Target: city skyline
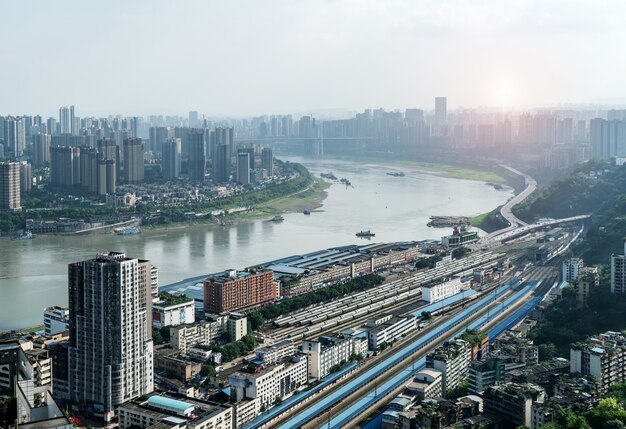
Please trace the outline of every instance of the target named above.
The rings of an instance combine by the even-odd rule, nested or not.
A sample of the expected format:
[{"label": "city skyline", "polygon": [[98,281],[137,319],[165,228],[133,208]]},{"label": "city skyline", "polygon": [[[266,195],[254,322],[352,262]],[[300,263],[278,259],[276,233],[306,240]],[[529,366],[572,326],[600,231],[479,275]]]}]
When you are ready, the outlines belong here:
[{"label": "city skyline", "polygon": [[[17,114],[37,109],[47,116],[56,116],[58,105],[81,105],[81,115],[100,115],[109,111],[128,115],[169,114],[198,110],[208,115],[242,116],[266,113],[315,113],[321,110],[357,111],[367,108],[430,107],[435,96],[448,95],[450,111],[461,106],[521,107],[587,103],[624,104],[626,92],[619,79],[626,60],[608,52],[618,52],[626,37],[626,31],[619,26],[626,14],[626,6],[614,1],[595,2],[579,1],[574,5],[560,2],[490,2],[477,5],[470,2],[431,2],[353,3],[348,1],[299,3],[277,2],[269,6],[251,2],[215,3],[187,2],[183,8],[179,3],[117,2],[88,6],[71,1],[53,5],[22,2],[4,5],[6,16],[12,17],[0,31],[4,40],[11,40],[0,59],[4,80],[14,84],[5,86],[0,112]],[[38,59],[25,61],[27,52]]]}]

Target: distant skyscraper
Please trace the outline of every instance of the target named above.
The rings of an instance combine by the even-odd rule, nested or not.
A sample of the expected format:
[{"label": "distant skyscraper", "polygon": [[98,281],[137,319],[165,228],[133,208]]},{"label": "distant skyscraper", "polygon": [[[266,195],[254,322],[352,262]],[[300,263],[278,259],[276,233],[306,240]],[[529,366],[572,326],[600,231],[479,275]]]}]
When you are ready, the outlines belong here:
[{"label": "distant skyscraper", "polygon": [[14,162],[0,162],[0,210],[21,210],[20,191],[20,163]]},{"label": "distant skyscraper", "polygon": [[152,151],[159,151],[162,147],[162,143],[166,140],[171,137],[170,134],[170,130],[166,127],[150,127],[149,131],[150,145],[149,149]]},{"label": "distant skyscraper", "polygon": [[274,175],[273,170],[273,152],[271,148],[267,147],[262,149],[262,163],[261,168],[265,169],[267,173],[268,177],[272,177]]},{"label": "distant skyscraper", "polygon": [[5,119],[4,124],[4,140],[6,149],[15,157],[19,157],[23,155],[25,143],[25,123],[23,118],[16,118],[10,117]]},{"label": "distant skyscraper", "polygon": [[40,133],[33,136],[33,164],[37,166],[41,166],[49,164],[50,160],[50,150],[51,138],[50,134],[44,134]]},{"label": "distant skyscraper", "polygon": [[151,261],[127,257],[122,253],[110,252],[98,255],[93,259],[68,265],[70,347],[69,352],[69,389],[71,401],[79,406],[95,408],[103,413],[105,421],[110,421],[117,406],[153,391],[153,346],[151,335]]},{"label": "distant skyscraper", "polygon": [[59,114],[60,134],[71,134],[72,132],[73,121],[74,111],[74,107],[72,106],[70,107],[64,106],[59,109]]},{"label": "distant skyscraper", "polygon": [[50,179],[51,185],[55,188],[67,191],[80,184],[80,149],[76,147],[58,146],[54,146],[50,148]]},{"label": "distant skyscraper", "polygon": [[20,164],[20,188],[21,192],[30,192],[32,189],[32,171],[31,164],[23,160]]},{"label": "distant skyscraper", "polygon": [[51,135],[55,135],[58,133],[57,130],[57,123],[56,119],[52,117],[47,119],[46,124],[47,133]]},{"label": "distant skyscraper", "polygon": [[200,122],[198,118],[198,112],[196,111],[191,111],[189,112],[188,121],[189,127],[196,127],[200,126]]},{"label": "distant skyscraper", "polygon": [[206,157],[204,138],[204,131],[200,129],[193,129],[188,132],[189,150],[189,156],[188,167],[190,180],[196,182],[203,182],[205,177]]},{"label": "distant skyscraper", "polygon": [[443,125],[447,123],[447,97],[435,97],[435,120],[437,125]]},{"label": "distant skyscraper", "polygon": [[230,171],[230,159],[228,145],[226,144],[221,144],[216,147],[215,154],[212,165],[212,178],[213,182],[218,183],[223,183],[229,181]]},{"label": "distant skyscraper", "polygon": [[144,178],[144,152],[142,139],[138,138],[125,139],[123,144],[124,168],[124,174],[125,182],[130,183],[142,182]]},{"label": "distant skyscraper", "polygon": [[236,181],[242,185],[246,185],[250,184],[250,157],[249,153],[241,152],[237,154],[236,171]]},{"label": "distant skyscraper", "polygon": [[234,129],[231,127],[227,127],[225,128],[216,128],[214,132],[215,132],[215,141],[216,147],[222,144],[228,145],[228,154],[231,158],[234,154]]},{"label": "distant skyscraper", "polygon": [[165,180],[173,180],[179,177],[181,165],[181,140],[178,138],[173,138],[167,140],[162,143],[162,175]]}]

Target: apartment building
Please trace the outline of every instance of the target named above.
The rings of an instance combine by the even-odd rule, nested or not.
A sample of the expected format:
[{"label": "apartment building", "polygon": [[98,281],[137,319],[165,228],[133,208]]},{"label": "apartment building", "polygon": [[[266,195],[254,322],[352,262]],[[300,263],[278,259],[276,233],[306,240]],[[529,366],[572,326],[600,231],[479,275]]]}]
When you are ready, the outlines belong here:
[{"label": "apartment building", "polygon": [[333,367],[349,361],[352,355],[357,355],[364,356],[367,352],[367,340],[364,338],[357,338],[349,335],[331,334],[332,335],[321,336],[316,340],[302,340],[301,351],[308,356],[309,366],[309,377],[315,379],[320,379],[328,375]]},{"label": "apartment building", "polygon": [[307,384],[308,380],[308,364],[305,356],[299,355],[286,359],[281,362],[269,366],[257,365],[251,365],[242,371],[234,373],[228,377],[231,390],[231,401],[238,402],[248,400],[257,400],[254,404],[257,416],[261,408],[269,408],[278,400],[282,400],[294,393],[299,388]]},{"label": "apartment building", "polygon": [[573,345],[570,351],[570,373],[595,376],[598,380],[599,384],[598,388],[601,392],[605,392],[612,384],[626,381],[626,338],[619,332],[608,331],[590,339],[585,342]]},{"label": "apartment building", "polygon": [[503,428],[515,428],[521,426],[532,427],[532,408],[534,403],[543,403],[546,397],[544,389],[536,385],[529,383],[507,383],[500,386],[492,386],[487,388],[482,394],[483,402],[483,410],[486,415],[500,421]]},{"label": "apartment building", "polygon": [[228,270],[220,275],[207,278],[204,282],[204,312],[218,314],[231,311],[242,311],[273,303],[278,297],[278,287],[271,270],[259,270],[252,269],[245,271]]},{"label": "apartment building", "polygon": [[417,328],[417,320],[413,315],[408,317],[395,317],[371,330],[368,333],[368,343],[370,350],[375,350],[385,343],[389,343],[394,341],[409,333],[414,332]]},{"label": "apartment building", "polygon": [[444,396],[450,391],[454,389],[463,381],[467,379],[471,357],[471,348],[469,343],[461,339],[456,339],[445,343],[426,357],[426,367],[438,370],[442,373],[442,393]]}]

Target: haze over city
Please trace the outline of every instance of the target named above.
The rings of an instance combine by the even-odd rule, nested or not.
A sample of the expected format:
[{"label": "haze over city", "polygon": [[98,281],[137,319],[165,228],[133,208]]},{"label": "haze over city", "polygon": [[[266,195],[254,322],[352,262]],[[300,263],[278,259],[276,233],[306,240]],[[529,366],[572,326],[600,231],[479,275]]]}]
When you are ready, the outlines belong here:
[{"label": "haze over city", "polygon": [[167,1],[47,2],[25,1],[3,2],[3,20],[0,37],[4,42],[0,60],[0,75],[5,83],[0,100],[0,113],[37,112],[53,116],[60,105],[76,104],[84,115],[125,114],[129,115],[184,114],[191,109],[219,117],[274,113],[314,113],[325,111],[332,117],[367,108],[427,108],[435,96],[448,95],[450,108],[488,106],[526,108],[588,103],[619,104],[626,103],[626,57],[619,54],[626,43],[626,4],[619,1],[534,1],[277,1],[268,3],[257,1]]},{"label": "haze over city", "polygon": [[415,429],[626,429],[626,182],[626,1],[317,0],[151,1],[6,1],[1,8],[0,93],[0,429]]}]

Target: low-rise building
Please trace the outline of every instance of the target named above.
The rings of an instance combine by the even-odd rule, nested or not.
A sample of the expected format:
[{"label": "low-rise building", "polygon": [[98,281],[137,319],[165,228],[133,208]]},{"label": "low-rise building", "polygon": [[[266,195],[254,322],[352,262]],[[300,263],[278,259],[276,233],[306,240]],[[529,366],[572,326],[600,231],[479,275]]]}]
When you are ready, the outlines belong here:
[{"label": "low-rise building", "polygon": [[119,419],[119,425],[120,429],[135,428],[215,429],[235,429],[232,405],[214,403],[183,396],[163,395],[152,395],[145,400],[138,400],[124,404],[118,409]]},{"label": "low-rise building", "polygon": [[528,338],[515,336],[507,332],[507,334],[495,340],[495,348],[501,353],[514,358],[516,362],[525,364],[526,365],[534,365],[538,364],[538,346],[534,345],[534,342]]},{"label": "low-rise building", "polygon": [[212,314],[206,314],[206,319],[190,325],[180,325],[170,327],[170,346],[186,355],[189,348],[199,344],[203,345],[207,345],[224,335],[228,335],[230,340],[234,341],[240,339],[247,334],[247,318],[237,313],[216,315]]},{"label": "low-rise building", "polygon": [[44,310],[43,318],[44,320],[44,329],[45,335],[52,335],[64,332],[69,330],[69,309],[57,306],[52,306],[54,307],[49,307]]},{"label": "low-rise building", "polygon": [[467,379],[471,357],[471,349],[469,343],[461,339],[456,339],[445,343],[426,357],[426,367],[436,369],[442,373],[442,392],[444,396],[450,391],[454,389],[463,381]]},{"label": "low-rise building", "polygon": [[505,382],[508,375],[512,371],[523,368],[527,365],[517,362],[513,357],[501,355],[492,355],[480,360],[472,361],[469,366],[468,383],[469,392],[476,393],[480,393],[490,386],[498,385]]},{"label": "low-rise building", "polygon": [[202,366],[200,363],[194,362],[174,356],[157,356],[154,360],[154,368],[159,369],[166,370],[176,378],[182,381],[187,382],[201,372]]},{"label": "low-rise building", "polygon": [[453,400],[449,400],[442,398],[430,398],[420,402],[405,411],[398,413],[397,427],[404,429],[439,429],[445,427],[456,427],[471,428],[475,427],[486,428],[490,428],[490,422],[483,420],[479,422],[484,425],[475,425],[466,420],[479,417],[482,410],[482,399],[477,396],[469,395]]},{"label": "low-rise building", "polygon": [[[292,357],[275,364],[266,366],[262,365],[251,365],[244,370],[230,375],[228,379],[230,385],[231,399],[237,403],[250,400],[258,400],[251,408],[246,407],[248,418],[254,418],[261,410],[273,406],[278,400],[282,400],[294,393],[299,388],[307,384],[308,380],[308,366],[306,357],[301,355]],[[237,422],[243,421],[237,416]]]},{"label": "low-rise building", "polygon": [[32,364],[27,354],[18,341],[1,341],[0,346],[0,397],[14,398],[14,401],[5,401],[3,414],[10,417],[11,422],[8,427],[28,429],[48,428],[63,429],[71,429],[73,426],[58,406],[52,394],[52,389],[49,383],[41,385],[41,375],[37,375],[37,370]]},{"label": "low-rise building", "polygon": [[578,281],[574,283],[574,289],[576,294],[576,298],[578,302],[582,303],[586,302],[590,293],[592,289],[597,289],[599,286],[600,279],[597,267],[584,267],[581,272],[578,278]]},{"label": "low-rise building", "polygon": [[423,400],[427,398],[434,398],[442,396],[442,388],[443,376],[440,371],[433,369],[423,369],[417,373],[411,382],[406,387],[406,392],[418,398],[418,400]]},{"label": "low-rise building", "polygon": [[422,300],[431,303],[439,301],[456,294],[460,293],[462,289],[462,282],[460,277],[457,277],[438,284],[427,286],[422,286]]},{"label": "low-rise building", "polygon": [[584,266],[583,260],[580,258],[568,258],[563,261],[562,266],[562,280],[566,282],[571,283],[578,279],[579,275],[582,270]]},{"label": "low-rise building", "polygon": [[385,343],[390,343],[407,334],[414,332],[417,328],[417,320],[413,315],[408,317],[395,317],[384,323],[368,331],[368,342],[370,350],[375,350]]},{"label": "low-rise building", "polygon": [[309,364],[309,378],[320,379],[328,375],[333,367],[337,367],[343,363],[348,362],[353,355],[363,356],[367,349],[367,340],[363,338],[359,338],[347,335],[334,335],[319,336],[318,340],[303,340],[301,347],[302,352],[308,356]]},{"label": "low-rise building", "polygon": [[152,303],[152,327],[158,329],[169,326],[176,326],[186,324],[193,324],[195,321],[195,303],[193,298],[188,298],[184,296],[178,296],[165,293],[159,294],[159,300]]},{"label": "low-rise building", "polygon": [[256,348],[256,354],[257,360],[264,365],[271,365],[276,363],[295,354],[295,346],[292,340],[285,339],[264,347]]},{"label": "low-rise building", "polygon": [[228,318],[227,325],[228,334],[230,341],[237,341],[244,337],[247,333],[247,318],[243,314],[237,313],[230,313]]},{"label": "low-rise building", "polygon": [[500,421],[504,428],[515,428],[523,425],[528,427],[532,427],[532,409],[533,403],[543,403],[545,400],[545,392],[541,387],[528,383],[519,384],[515,383],[507,383],[500,386],[490,386],[482,393],[483,403],[483,409],[486,415]]}]

